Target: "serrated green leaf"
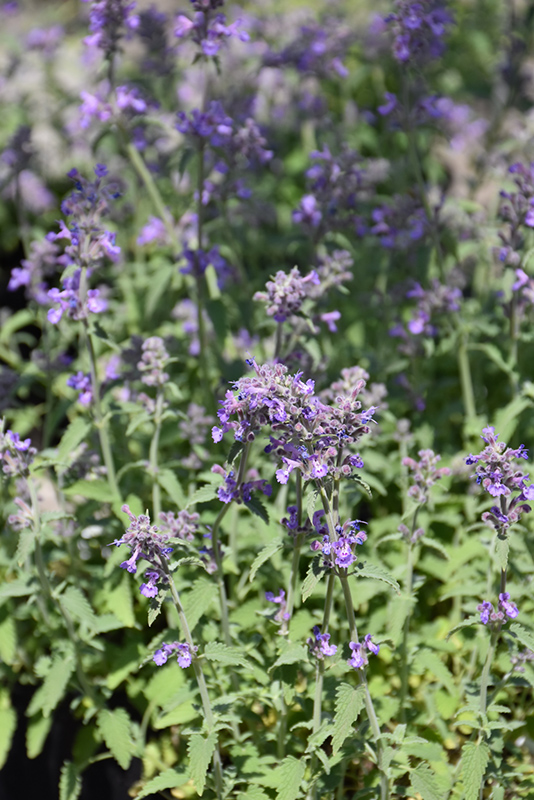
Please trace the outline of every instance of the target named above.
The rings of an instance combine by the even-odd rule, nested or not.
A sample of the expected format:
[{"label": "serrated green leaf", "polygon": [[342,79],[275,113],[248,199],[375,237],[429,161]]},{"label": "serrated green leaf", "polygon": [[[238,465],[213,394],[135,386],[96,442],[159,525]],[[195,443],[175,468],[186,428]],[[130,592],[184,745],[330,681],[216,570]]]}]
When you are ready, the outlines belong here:
[{"label": "serrated green leaf", "polygon": [[122,768],[126,770],[129,766],[133,754],[134,746],[131,734],[131,723],[128,714],[124,708],[117,708],[113,710],[103,709],[99,711],[97,718],[97,725],[105,743],[115,759]]},{"label": "serrated green leaf", "polygon": [[432,549],[440,553],[446,560],[450,559],[449,553],[442,543],[430,537],[424,536],[419,540],[422,545]]},{"label": "serrated green leaf", "polygon": [[489,747],[483,742],[477,744],[473,742],[466,742],[462,748],[461,765],[461,778],[464,788],[464,794],[465,800],[478,800],[481,786],[486,770],[490,755]]},{"label": "serrated green leaf", "polygon": [[88,601],[81,591],[78,587],[69,586],[64,593],[60,596],[59,601],[68,614],[81,623],[85,624],[90,627],[94,626],[96,622],[96,616]]},{"label": "serrated green leaf", "polygon": [[81,792],[82,785],[79,773],[75,765],[69,761],[65,761],[61,770],[59,789],[59,800],[77,800]]},{"label": "serrated green leaf", "polygon": [[514,622],[510,627],[511,633],[515,635],[524,646],[533,651],[534,651],[534,634],[519,623]]},{"label": "serrated green leaf", "polygon": [[151,627],[161,612],[162,606],[166,596],[166,592],[160,590],[155,598],[150,598],[150,605],[148,611],[148,626]]},{"label": "serrated green leaf", "polygon": [[187,508],[198,503],[208,502],[217,497],[218,486],[214,484],[206,484],[195,491],[192,497],[188,500],[186,508]]},{"label": "serrated green leaf", "polygon": [[237,797],[237,800],[270,800],[269,796],[259,787],[252,786],[247,787],[246,792],[240,792]]},{"label": "serrated green leaf", "polygon": [[448,690],[450,694],[456,694],[457,690],[452,675],[437,653],[427,648],[418,651],[414,661],[413,671],[417,674],[421,674],[426,670],[436,677]]},{"label": "serrated green leaf", "polygon": [[287,756],[275,770],[277,778],[277,791],[276,800],[296,800],[301,794],[301,783],[303,779],[306,767],[306,762],[304,758],[297,759],[292,756]]},{"label": "serrated green leaf", "polygon": [[205,737],[200,734],[192,734],[188,743],[189,769],[189,774],[195,786],[198,795],[201,796],[204,790],[207,772],[217,745],[217,733],[212,733]]},{"label": "serrated green leaf", "polygon": [[91,428],[90,423],[79,416],[69,424],[60,441],[58,449],[58,461],[61,463],[70,463],[70,457],[79,445],[87,436]]},{"label": "serrated green leaf", "polygon": [[447,633],[446,639],[448,639],[455,633],[463,628],[472,626],[480,623],[480,619],[479,615],[471,615],[453,628]]},{"label": "serrated green leaf", "polygon": [[46,717],[39,715],[29,721],[26,732],[26,750],[28,758],[31,759],[38,757],[42,751],[45,742],[51,727],[53,720],[52,716]]},{"label": "serrated green leaf", "polygon": [[13,581],[4,583],[0,588],[0,599],[12,597],[21,597],[30,595],[34,593],[36,589],[36,584],[32,582],[28,582],[27,578],[20,578]]},{"label": "serrated green leaf", "polygon": [[231,446],[227,459],[227,464],[232,464],[240,453],[241,453],[244,448],[244,443],[240,441],[234,440]]},{"label": "serrated green leaf", "polygon": [[136,794],[136,799],[139,800],[149,795],[168,789],[179,788],[188,782],[189,778],[187,774],[183,772],[179,772],[172,768],[158,775],[146,783],[139,793]]},{"label": "serrated green leaf", "polygon": [[249,577],[249,581],[253,581],[257,572],[261,566],[283,547],[284,543],[281,538],[275,538],[264,547],[257,555],[252,564]]},{"label": "serrated green leaf", "polygon": [[442,800],[443,793],[440,789],[435,773],[425,764],[419,764],[417,768],[410,773],[410,790],[414,794],[418,793],[425,800]]},{"label": "serrated green leaf", "polygon": [[308,569],[307,574],[303,582],[301,591],[302,593],[302,599],[304,603],[312,593],[324,573],[324,570],[321,566],[321,557],[316,556],[312,561]]},{"label": "serrated green leaf", "polygon": [[356,578],[366,577],[382,581],[394,588],[397,594],[400,594],[400,587],[395,578],[382,567],[368,562],[358,562],[357,566],[354,573]]},{"label": "serrated green leaf", "polygon": [[302,645],[295,644],[289,643],[284,643],[282,651],[280,655],[269,669],[271,671],[280,666],[296,663],[301,663],[307,660],[308,654],[307,648]]},{"label": "serrated green leaf", "polygon": [[41,687],[38,688],[31,700],[27,710],[27,715],[32,716],[40,710],[46,718],[53,711],[64,696],[71,676],[75,668],[75,661],[73,653],[69,652],[55,655]]},{"label": "serrated green leaf", "polygon": [[244,503],[247,508],[254,514],[263,520],[267,525],[269,522],[269,515],[267,510],[260,498],[256,496],[252,496],[249,500]]},{"label": "serrated green leaf", "polygon": [[365,694],[363,686],[353,687],[348,684],[342,683],[336,690],[336,695],[335,712],[333,724],[332,746],[334,755],[336,754],[352,731],[352,727],[363,707],[365,703]]},{"label": "serrated green leaf", "polygon": [[173,471],[169,469],[162,469],[158,474],[158,482],[167,493],[176,506],[181,509],[186,508],[187,500],[181,485]]},{"label": "serrated green leaf", "polygon": [[192,632],[201,618],[207,611],[219,593],[215,582],[204,577],[200,577],[194,582],[192,586],[183,597],[183,602],[185,614]]},{"label": "serrated green leaf", "polygon": [[7,759],[11,746],[12,741],[17,725],[17,716],[15,710],[9,705],[4,708],[0,708],[0,769],[3,767]]},{"label": "serrated green leaf", "polygon": [[136,623],[135,615],[133,606],[132,589],[132,580],[130,575],[121,570],[121,574],[120,579],[117,584],[113,586],[116,576],[112,576],[112,580],[106,588],[104,603],[104,608],[108,611],[114,614],[117,619],[126,627],[135,627]]},{"label": "serrated green leaf", "polygon": [[119,499],[115,494],[107,482],[99,479],[95,480],[87,480],[83,479],[75,482],[75,483],[63,489],[63,493],[68,496],[79,495],[87,499],[103,502],[113,502]]},{"label": "serrated green leaf", "polygon": [[30,529],[20,531],[15,555],[15,559],[19,567],[23,567],[28,557],[33,553],[35,545],[35,532]]},{"label": "serrated green leaf", "polygon": [[350,476],[350,480],[362,487],[370,498],[372,499],[372,491],[368,483],[366,483],[356,472]]},{"label": "serrated green leaf", "polygon": [[248,663],[241,651],[236,648],[228,646],[220,642],[210,642],[205,646],[203,654],[208,660],[217,662],[228,665],[234,665],[247,666]]},{"label": "serrated green leaf", "polygon": [[12,664],[15,656],[16,648],[16,628],[15,623],[11,615],[4,612],[5,616],[0,622],[0,659],[7,664]]}]

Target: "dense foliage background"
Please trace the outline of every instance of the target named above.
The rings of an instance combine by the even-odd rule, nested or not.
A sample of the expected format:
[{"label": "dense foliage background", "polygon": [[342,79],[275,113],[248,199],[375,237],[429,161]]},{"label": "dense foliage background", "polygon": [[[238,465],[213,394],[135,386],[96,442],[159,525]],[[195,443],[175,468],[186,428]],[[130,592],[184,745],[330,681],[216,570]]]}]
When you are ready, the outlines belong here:
[{"label": "dense foliage background", "polygon": [[0,384],[3,536],[0,541],[0,793],[12,799],[34,791],[63,800],[94,797],[226,797],[240,800],[415,797],[427,800],[531,797],[534,787],[532,574],[534,567],[528,449],[533,448],[534,161],[534,3],[521,0],[444,0],[234,4],[205,0],[170,4],[98,0],[42,4],[7,2],[0,7],[0,293]]}]

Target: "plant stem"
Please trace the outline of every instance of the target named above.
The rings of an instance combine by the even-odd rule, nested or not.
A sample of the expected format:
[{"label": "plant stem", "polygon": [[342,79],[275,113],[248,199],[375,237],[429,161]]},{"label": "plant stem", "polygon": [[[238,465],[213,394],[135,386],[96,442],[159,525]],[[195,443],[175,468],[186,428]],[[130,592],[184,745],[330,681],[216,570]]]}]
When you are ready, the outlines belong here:
[{"label": "plant stem", "polygon": [[[358,672],[359,683],[364,687],[364,699],[373,739],[377,746],[378,752],[378,767],[380,772],[381,790],[381,800],[388,800],[389,796],[389,788],[387,775],[383,769],[382,763],[383,747],[382,743],[380,739],[381,733],[378,720],[367,682],[365,669],[360,669]],[[342,587],[350,632],[351,641],[355,642],[359,642],[354,610],[350,588],[348,581],[347,570],[341,569],[339,575]]]},{"label": "plant stem", "polygon": [[475,400],[468,352],[466,334],[462,332],[458,349],[458,362],[464,409],[467,421],[469,423],[473,422],[477,417]]},{"label": "plant stem", "polygon": [[167,233],[174,249],[176,254],[181,248],[174,229],[172,217],[165,205],[156,183],[153,178],[137,148],[130,142],[125,144],[126,152],[133,166],[144,185],[150,197],[159,216],[163,222]]},{"label": "plant stem", "polygon": [[163,408],[164,398],[163,390],[159,387],[156,399],[156,406],[154,416],[154,420],[155,428],[153,437],[150,444],[149,459],[150,471],[153,483],[152,489],[153,518],[158,520],[161,510],[161,488],[158,479],[158,452],[161,427],[161,417]]},{"label": "plant stem", "polygon": [[[200,661],[195,654],[195,646],[184,609],[172,575],[164,558],[160,558],[160,565],[167,578],[173,602],[177,611],[184,638],[189,646],[192,657],[192,663],[200,695],[206,723],[209,733],[214,729],[215,719],[209,697],[206,681]],[[219,746],[218,740],[213,757],[216,791],[218,799],[222,800],[223,794],[223,784],[222,765]]]},{"label": "plant stem", "polygon": [[[325,664],[324,659],[317,659],[313,713],[313,724],[312,733],[316,733],[320,727],[322,719],[322,701]],[[322,627],[322,633],[327,633],[329,622],[333,601],[333,594],[336,576],[334,572],[330,572],[328,577]],[[308,793],[309,800],[316,800],[317,794],[316,782],[314,782]],[[316,766],[317,758],[314,753],[311,760],[310,769],[312,779]]]},{"label": "plant stem", "polygon": [[295,600],[296,590],[299,574],[299,569],[300,553],[306,534],[300,530],[302,525],[302,477],[299,469],[297,470],[296,485],[297,525],[297,534],[294,540],[292,559],[288,589],[286,611],[287,617],[284,621],[281,628],[281,634],[287,635],[289,627],[289,623],[292,616]]},{"label": "plant stem", "polygon": [[[406,715],[405,704],[408,688],[409,672],[410,672],[408,660],[408,641],[411,611],[410,607],[406,616],[403,628],[403,638],[401,652],[401,678],[400,701],[400,706],[402,721],[406,722]],[[405,591],[408,603],[411,598],[413,583],[413,547],[411,541],[408,544],[408,555],[406,572]],[[415,526],[415,516],[412,528],[412,533]]]}]

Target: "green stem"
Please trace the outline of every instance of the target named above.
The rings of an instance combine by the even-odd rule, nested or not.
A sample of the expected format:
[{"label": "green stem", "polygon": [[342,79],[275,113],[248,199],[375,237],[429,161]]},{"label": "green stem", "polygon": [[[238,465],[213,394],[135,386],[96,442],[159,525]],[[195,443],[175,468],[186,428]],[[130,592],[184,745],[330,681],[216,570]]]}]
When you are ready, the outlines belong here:
[{"label": "green stem", "polygon": [[[108,481],[113,492],[116,496],[120,497],[120,493],[117,481],[110,441],[107,421],[103,415],[100,397],[100,386],[97,374],[96,362],[96,358],[92,336],[86,319],[84,321],[84,326],[86,333],[87,348],[89,353],[91,381],[93,397],[95,423],[98,433],[102,455],[106,468]],[[82,275],[85,271],[86,270],[82,270]]]},{"label": "green stem", "polygon": [[[313,714],[313,726],[312,733],[316,733],[320,727],[322,719],[322,701],[325,663],[323,659],[317,659]],[[333,603],[333,594],[336,576],[334,572],[330,572],[327,583],[322,628],[321,632],[326,633],[328,629],[330,615]],[[308,800],[316,800],[317,796],[317,789],[315,781],[308,792]],[[312,779],[316,768],[317,758],[315,754],[311,758],[310,770]]]},{"label": "green stem", "polygon": [[216,575],[217,585],[218,585],[222,627],[225,644],[230,646],[232,641],[231,637],[229,620],[228,605],[222,565],[222,561],[218,536],[220,524],[233,503],[225,503],[221,509],[212,527],[211,535],[212,547],[217,568]]},{"label": "green stem", "polygon": [[[410,622],[410,616],[411,606],[406,616],[403,629],[403,637],[401,651],[401,678],[400,701],[400,708],[403,722],[406,722],[406,712],[405,705],[408,688],[409,675],[408,648],[408,641]],[[405,590],[408,601],[411,599],[413,584],[413,547],[411,541],[408,544],[408,556],[406,573]],[[415,521],[411,531],[415,528]]]},{"label": "green stem", "polygon": [[163,388],[159,388],[157,393],[156,404],[154,419],[155,428],[153,437],[150,445],[149,458],[150,471],[152,478],[152,492],[153,518],[158,520],[161,510],[161,488],[158,479],[158,452],[161,427],[161,418],[164,400]]},{"label": "green stem", "polygon": [[487,702],[487,694],[491,667],[495,654],[498,638],[500,634],[500,625],[492,631],[490,643],[481,676],[480,697],[480,710],[482,714],[486,714]]},{"label": "green stem", "polygon": [[[358,670],[359,683],[364,687],[364,699],[371,730],[373,740],[377,746],[378,752],[378,767],[380,772],[381,790],[381,800],[388,800],[389,796],[389,788],[387,775],[383,768],[383,745],[380,739],[381,733],[379,723],[371,696],[368,687],[365,668]],[[354,610],[347,573],[347,569],[341,569],[339,575],[342,586],[347,616],[349,624],[350,636],[351,641],[355,642],[359,642]]]},{"label": "green stem", "polygon": [[181,250],[181,247],[174,228],[172,217],[165,205],[156,183],[152,175],[146,166],[141,155],[133,143],[129,142],[125,144],[126,152],[134,168],[145,187],[159,216],[163,222],[167,233],[172,244],[173,248],[176,253]]},{"label": "green stem", "polygon": [[[196,650],[187,619],[181,600],[172,575],[164,558],[160,558],[160,565],[167,578],[173,602],[177,611],[184,638],[189,646],[192,657],[192,663],[201,699],[206,724],[209,732],[213,730],[215,723],[215,719],[210,700],[205,677],[202,668],[200,660],[194,655]],[[223,777],[219,743],[218,740],[213,757],[216,791],[218,799],[222,800],[223,794]]]},{"label": "green stem", "polygon": [[477,417],[474,392],[471,374],[466,335],[462,332],[458,349],[458,364],[460,376],[464,409],[468,424],[473,422]]},{"label": "green stem", "polygon": [[297,470],[296,487],[297,517],[297,534],[294,540],[294,544],[292,558],[288,588],[286,610],[287,617],[284,621],[281,628],[280,633],[284,635],[288,634],[289,625],[293,612],[295,601],[297,584],[299,575],[299,565],[301,549],[305,539],[306,534],[300,530],[302,525],[302,477],[299,469]]}]

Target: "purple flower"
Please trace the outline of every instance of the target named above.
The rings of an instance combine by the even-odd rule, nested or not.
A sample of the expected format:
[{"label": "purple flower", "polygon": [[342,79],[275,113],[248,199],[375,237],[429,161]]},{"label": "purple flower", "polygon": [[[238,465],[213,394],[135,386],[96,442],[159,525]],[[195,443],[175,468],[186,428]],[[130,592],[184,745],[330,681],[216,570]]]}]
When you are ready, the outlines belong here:
[{"label": "purple flower", "polygon": [[67,385],[79,392],[78,400],[83,406],[88,406],[92,403],[93,397],[91,379],[89,375],[79,371],[77,374],[72,376],[67,379]]},{"label": "purple flower", "polygon": [[294,222],[308,225],[313,228],[318,228],[322,218],[322,213],[317,206],[317,200],[314,195],[309,194],[302,197],[299,208],[293,212],[293,218]]},{"label": "purple flower", "polygon": [[135,2],[127,2],[127,0],[91,0],[91,6],[89,14],[91,35],[84,39],[86,46],[100,48],[107,59],[112,58],[119,48],[120,39],[129,31],[137,29],[139,22],[139,17],[133,13]]},{"label": "purple flower", "polygon": [[510,602],[510,596],[509,592],[499,593],[499,607],[509,618],[514,619],[518,616],[519,612],[517,606],[512,602]]},{"label": "purple flower", "polygon": [[167,561],[172,549],[166,545],[171,534],[167,533],[160,533],[158,527],[151,525],[150,518],[146,515],[135,516],[130,510],[129,506],[125,504],[120,509],[130,517],[130,524],[121,539],[113,541],[118,546],[125,544],[130,548],[130,558],[120,564],[121,568],[125,569],[132,574],[136,572],[137,563],[141,558],[147,561],[155,568],[147,573],[148,582],[142,584],[141,589],[143,595],[150,597],[158,593],[154,589],[156,580],[166,581],[166,577],[163,571],[163,564]]},{"label": "purple flower", "polygon": [[145,340],[142,345],[142,356],[137,366],[142,375],[141,380],[145,385],[158,387],[160,390],[169,379],[169,374],[164,371],[170,357],[165,347],[164,340],[160,337],[154,336]]},{"label": "purple flower", "polygon": [[8,430],[4,433],[0,424],[0,462],[2,462],[2,470],[5,475],[10,476],[25,476],[37,452],[36,448],[31,446],[31,440],[28,438],[21,441],[19,433]]},{"label": "purple flower", "polygon": [[273,592],[269,591],[265,592],[265,597],[268,602],[271,602],[280,606],[279,611],[275,614],[274,619],[275,621],[280,622],[285,621],[289,619],[289,615],[286,611],[287,606],[287,602],[285,596],[285,591],[281,589],[276,597]]},{"label": "purple flower", "polygon": [[311,654],[320,660],[321,660],[325,657],[332,656],[337,652],[337,646],[329,644],[330,637],[330,633],[321,633],[321,630],[319,626],[314,626],[313,631],[313,637],[308,638],[307,641]]},{"label": "purple flower", "polygon": [[191,665],[193,657],[198,649],[197,647],[190,647],[190,645],[186,643],[174,642],[170,644],[163,643],[160,649],[157,650],[154,654],[153,659],[156,665],[160,666],[166,663],[169,657],[174,653],[177,655],[177,663],[182,668],[186,668]]}]

